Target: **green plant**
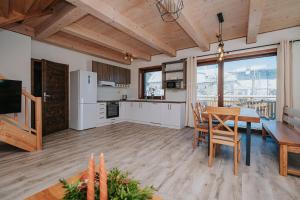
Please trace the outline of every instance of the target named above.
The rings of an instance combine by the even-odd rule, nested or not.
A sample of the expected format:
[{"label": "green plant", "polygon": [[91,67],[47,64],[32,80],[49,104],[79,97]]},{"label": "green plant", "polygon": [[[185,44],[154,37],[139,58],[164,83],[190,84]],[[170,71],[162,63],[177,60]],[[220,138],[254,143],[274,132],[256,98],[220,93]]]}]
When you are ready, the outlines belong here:
[{"label": "green plant", "polygon": [[[154,191],[154,187],[149,187],[141,188],[140,183],[136,180],[130,179],[127,173],[120,170],[114,167],[108,174],[107,186],[108,188],[108,196],[109,200],[147,200],[151,199]],[[60,181],[65,189],[65,195],[63,200],[86,200],[86,196],[87,188],[86,182],[84,180],[80,180],[74,184],[69,184],[62,178]],[[95,200],[99,200],[99,174],[96,174],[95,185]]]},{"label": "green plant", "polygon": [[146,187],[142,189],[140,188],[140,184],[138,181],[134,180],[128,178],[128,173],[124,173],[119,170],[119,169],[115,168],[113,169],[112,169],[108,175],[108,191],[109,199],[112,200],[144,200],[151,199],[153,194],[153,187]]}]

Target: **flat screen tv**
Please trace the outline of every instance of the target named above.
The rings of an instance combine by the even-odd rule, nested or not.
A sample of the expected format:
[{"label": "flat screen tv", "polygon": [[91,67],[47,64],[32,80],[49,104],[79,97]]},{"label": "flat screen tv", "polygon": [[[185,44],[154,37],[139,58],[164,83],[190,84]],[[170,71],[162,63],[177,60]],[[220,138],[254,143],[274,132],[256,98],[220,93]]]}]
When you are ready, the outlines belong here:
[{"label": "flat screen tv", "polygon": [[18,113],[21,112],[21,105],[22,85],[22,81],[10,80],[0,80],[0,114],[14,113]]}]

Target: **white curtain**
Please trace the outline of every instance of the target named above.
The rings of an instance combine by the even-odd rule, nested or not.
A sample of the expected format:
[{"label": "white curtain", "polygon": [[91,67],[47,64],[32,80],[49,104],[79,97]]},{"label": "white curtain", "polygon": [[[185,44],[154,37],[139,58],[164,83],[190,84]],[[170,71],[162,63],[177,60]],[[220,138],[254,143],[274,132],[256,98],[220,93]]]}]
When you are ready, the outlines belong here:
[{"label": "white curtain", "polygon": [[280,121],[282,121],[283,114],[283,110],[284,106],[287,106],[292,107],[293,102],[292,101],[292,76],[291,57],[292,59],[291,50],[291,46],[289,41],[282,41],[279,46],[277,52],[277,89],[276,110],[276,119]]},{"label": "white curtain", "polygon": [[187,60],[187,85],[186,106],[186,116],[185,125],[188,126],[192,127],[194,126],[193,121],[193,115],[191,106],[191,102],[193,105],[196,101],[197,96],[196,92],[197,78],[197,61],[196,57],[188,57]]}]

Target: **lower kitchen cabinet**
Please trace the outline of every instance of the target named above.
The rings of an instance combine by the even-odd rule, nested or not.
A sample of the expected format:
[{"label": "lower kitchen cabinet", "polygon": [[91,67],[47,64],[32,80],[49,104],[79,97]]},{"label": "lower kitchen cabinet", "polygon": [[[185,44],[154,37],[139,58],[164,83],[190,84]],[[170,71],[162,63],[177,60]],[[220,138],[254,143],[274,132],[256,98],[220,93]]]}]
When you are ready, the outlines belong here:
[{"label": "lower kitchen cabinet", "polygon": [[185,103],[172,103],[150,102],[132,102],[121,101],[119,104],[119,117],[116,118],[106,119],[106,108],[105,110],[106,103],[99,104],[98,113],[98,126],[109,125],[107,124],[112,124],[124,121],[139,123],[152,125],[173,128],[179,129],[184,127],[185,115]]},{"label": "lower kitchen cabinet", "polygon": [[184,127],[185,113],[185,103],[170,103],[150,102],[122,102],[125,106],[124,122],[125,121],[140,123],[144,123],[147,124],[179,129]]},{"label": "lower kitchen cabinet", "polygon": [[161,122],[162,126],[176,128],[180,128],[184,127],[185,113],[185,104],[173,103],[163,103],[161,109],[162,114],[161,117]]}]

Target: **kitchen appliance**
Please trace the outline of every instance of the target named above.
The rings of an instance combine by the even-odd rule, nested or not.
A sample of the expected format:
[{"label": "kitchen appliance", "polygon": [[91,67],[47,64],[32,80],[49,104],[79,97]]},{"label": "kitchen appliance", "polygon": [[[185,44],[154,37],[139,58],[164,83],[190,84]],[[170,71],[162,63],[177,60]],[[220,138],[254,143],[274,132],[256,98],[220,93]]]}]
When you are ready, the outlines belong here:
[{"label": "kitchen appliance", "polygon": [[119,117],[119,102],[117,101],[110,101],[106,103],[107,108],[106,113],[106,118],[112,118]]},{"label": "kitchen appliance", "polygon": [[100,81],[99,80],[98,85],[103,87],[106,86],[115,87],[116,86],[115,82],[107,81]]},{"label": "kitchen appliance", "polygon": [[126,95],[122,95],[122,100],[125,100],[123,101],[127,100],[127,95],[125,94]]},{"label": "kitchen appliance", "polygon": [[167,88],[170,89],[180,89],[181,87],[181,81],[179,80],[167,80],[166,83]]},{"label": "kitchen appliance", "polygon": [[8,80],[0,80],[0,114],[14,113],[18,113],[21,112],[21,105],[22,85],[22,81]]},{"label": "kitchen appliance", "polygon": [[79,70],[70,72],[70,128],[78,130],[82,130],[91,128],[96,127],[97,109],[97,74],[93,72]]}]

